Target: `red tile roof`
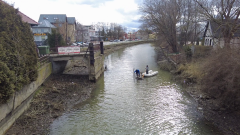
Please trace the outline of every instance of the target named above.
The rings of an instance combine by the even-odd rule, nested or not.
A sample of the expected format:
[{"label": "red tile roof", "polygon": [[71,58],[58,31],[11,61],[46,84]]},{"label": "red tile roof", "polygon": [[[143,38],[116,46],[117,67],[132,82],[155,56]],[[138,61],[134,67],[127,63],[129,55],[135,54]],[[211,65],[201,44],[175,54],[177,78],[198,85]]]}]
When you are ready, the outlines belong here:
[{"label": "red tile roof", "polygon": [[37,26],[38,23],[24,14],[23,13],[19,11],[18,14],[22,17],[22,21],[26,22],[30,24],[36,24]]}]

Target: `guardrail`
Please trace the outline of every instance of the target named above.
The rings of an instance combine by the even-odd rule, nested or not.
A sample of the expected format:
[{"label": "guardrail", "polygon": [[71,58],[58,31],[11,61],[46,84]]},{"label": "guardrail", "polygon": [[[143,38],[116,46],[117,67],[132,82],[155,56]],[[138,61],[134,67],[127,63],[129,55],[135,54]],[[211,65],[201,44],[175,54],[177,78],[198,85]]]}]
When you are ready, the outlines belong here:
[{"label": "guardrail", "polygon": [[49,63],[50,62],[49,55],[45,55],[45,56],[38,58],[38,63],[37,64],[38,68],[40,68],[47,63]]}]

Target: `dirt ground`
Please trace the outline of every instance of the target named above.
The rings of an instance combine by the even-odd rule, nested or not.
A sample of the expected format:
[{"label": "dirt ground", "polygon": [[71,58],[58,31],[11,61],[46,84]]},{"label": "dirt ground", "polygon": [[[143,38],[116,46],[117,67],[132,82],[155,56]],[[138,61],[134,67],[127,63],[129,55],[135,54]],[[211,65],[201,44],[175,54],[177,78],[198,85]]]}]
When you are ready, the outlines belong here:
[{"label": "dirt ground", "polygon": [[198,102],[198,110],[202,112],[205,118],[211,123],[220,129],[224,134],[229,135],[239,135],[240,133],[240,110],[228,110],[224,108],[220,108],[218,105],[219,103],[218,99],[214,99],[209,97],[205,94],[200,91],[198,86],[195,84],[190,84],[186,86],[185,87],[186,91]]},{"label": "dirt ground", "polygon": [[93,83],[88,80],[88,76],[66,75],[51,75],[46,83],[43,84],[36,93],[34,98],[31,103],[30,107],[23,115],[18,118],[11,128],[7,131],[6,135],[24,135],[41,134],[41,135],[49,133],[49,128],[51,123],[65,112],[70,111],[72,107],[76,104],[82,103],[87,100],[90,96],[92,91],[95,87],[95,83]]}]

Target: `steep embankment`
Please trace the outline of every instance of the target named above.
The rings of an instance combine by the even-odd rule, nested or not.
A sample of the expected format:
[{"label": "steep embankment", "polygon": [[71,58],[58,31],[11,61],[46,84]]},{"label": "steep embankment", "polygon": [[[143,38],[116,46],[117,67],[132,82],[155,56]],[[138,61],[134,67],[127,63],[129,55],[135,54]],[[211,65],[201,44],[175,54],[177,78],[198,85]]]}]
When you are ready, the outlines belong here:
[{"label": "steep embankment", "polygon": [[[228,51],[226,55],[222,52],[219,56],[214,52],[215,56],[210,55],[203,47],[198,50],[205,50],[196,52],[192,57],[192,59],[187,62],[186,58],[186,54],[183,52],[181,56],[182,58],[177,65],[168,62],[164,56],[164,50],[156,47],[159,55],[158,58],[161,69],[169,71],[173,74],[173,79],[178,82],[182,84],[186,91],[195,99],[198,104],[198,110],[202,112],[206,119],[211,123],[220,129],[225,134],[240,134],[240,112],[238,108],[240,103],[238,102],[239,96],[239,92],[234,90],[237,86],[234,81],[229,80],[227,79],[231,78],[238,78],[238,74],[234,73],[234,69],[238,69],[238,65],[234,61],[237,59],[230,60]],[[234,87],[229,89],[225,89],[228,85],[223,83],[230,81],[227,83]],[[227,65],[228,68],[221,68]],[[236,96],[231,96],[234,92]],[[233,55],[234,51],[230,53]],[[225,56],[227,57],[223,58],[224,54]],[[212,89],[214,91],[209,91]],[[210,79],[214,79],[211,81]],[[207,83],[203,83],[207,81]]]}]

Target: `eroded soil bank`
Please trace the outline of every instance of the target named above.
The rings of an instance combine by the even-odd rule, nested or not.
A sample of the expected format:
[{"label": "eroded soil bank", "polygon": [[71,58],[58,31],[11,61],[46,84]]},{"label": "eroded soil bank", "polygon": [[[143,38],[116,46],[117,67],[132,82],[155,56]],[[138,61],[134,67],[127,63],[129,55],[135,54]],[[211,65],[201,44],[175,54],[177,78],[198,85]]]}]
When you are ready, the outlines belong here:
[{"label": "eroded soil bank", "polygon": [[31,103],[30,107],[23,115],[19,117],[9,130],[7,131],[6,135],[21,135],[28,134],[26,135],[35,134],[48,134],[50,125],[53,121],[53,120],[60,116],[64,113],[70,111],[72,107],[76,104],[82,103],[87,100],[90,96],[92,91],[95,87],[95,83],[93,83],[88,80],[88,76],[66,75],[51,75],[49,78],[42,86],[37,92],[32,102]]},{"label": "eroded soil bank", "polygon": [[220,108],[219,105],[220,102],[219,99],[215,99],[210,97],[206,94],[201,91],[201,87],[199,85],[195,84],[188,83],[184,83],[184,78],[183,78],[179,75],[174,74],[174,73],[175,73],[175,68],[174,64],[168,62],[164,56],[163,52],[160,48],[156,47],[156,49],[158,53],[158,62],[161,68],[161,69],[166,70],[172,73],[173,73],[173,78],[176,82],[181,83],[186,91],[197,101],[198,105],[198,110],[203,113],[204,117],[211,123],[220,129],[224,134],[229,135],[239,135],[240,133],[240,110],[229,110],[224,108]]}]

